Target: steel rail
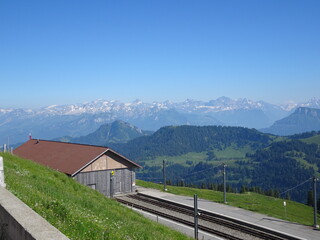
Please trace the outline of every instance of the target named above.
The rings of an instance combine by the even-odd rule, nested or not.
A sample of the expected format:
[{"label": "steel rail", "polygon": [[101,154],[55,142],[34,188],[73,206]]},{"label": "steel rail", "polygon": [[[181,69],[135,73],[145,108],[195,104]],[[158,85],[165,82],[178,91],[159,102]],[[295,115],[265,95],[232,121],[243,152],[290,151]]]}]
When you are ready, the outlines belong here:
[{"label": "steel rail", "polygon": [[[180,218],[161,212],[135,203],[118,198],[116,198],[117,201],[128,206],[130,206],[159,216],[184,224],[188,226],[193,227],[194,225],[194,223],[190,221]],[[199,229],[200,229],[208,233],[214,234],[214,235],[222,237],[229,240],[243,240],[243,239],[217,230],[200,225],[199,224]]]},{"label": "steel rail", "polygon": [[[200,214],[199,219],[212,223],[217,224],[249,235],[257,237],[261,239],[270,240],[301,240],[299,238],[292,236],[266,228],[252,224],[236,219],[232,218],[222,215],[202,210],[198,210]],[[190,216],[194,216],[193,207],[181,204],[167,200],[139,193],[134,195],[128,195],[128,197],[164,208]]]},{"label": "steel rail", "polygon": [[[269,229],[262,229],[266,231],[262,231],[261,229],[257,229],[256,226],[251,226],[243,225],[243,223],[235,222],[229,221],[231,220],[222,219],[221,216],[213,216],[208,212],[203,211],[199,210],[200,215],[199,218],[206,221],[227,227],[231,229],[245,233],[249,235],[257,237],[261,239],[270,240],[287,240],[289,237],[276,236],[274,232],[267,231]],[[171,204],[167,202],[165,203],[159,199],[157,200],[149,198],[145,196],[137,195],[130,195],[128,196],[134,199],[139,200],[161,207],[177,212],[179,212],[189,216],[193,216],[193,209],[187,208],[183,205],[179,206],[175,204]]]}]

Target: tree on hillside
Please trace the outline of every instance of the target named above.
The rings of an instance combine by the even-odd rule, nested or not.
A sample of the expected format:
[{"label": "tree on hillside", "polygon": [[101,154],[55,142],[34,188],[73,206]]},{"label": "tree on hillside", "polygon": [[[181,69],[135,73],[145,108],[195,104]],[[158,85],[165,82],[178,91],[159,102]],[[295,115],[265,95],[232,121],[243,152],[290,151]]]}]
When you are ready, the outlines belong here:
[{"label": "tree on hillside", "polygon": [[313,191],[309,190],[308,193],[307,197],[307,201],[306,205],[311,206],[315,205],[314,204],[314,200]]},{"label": "tree on hillside", "polygon": [[211,161],[217,158],[216,157],[216,156],[214,152],[213,151],[209,151],[209,153],[208,151],[206,155],[207,155],[206,161]]}]

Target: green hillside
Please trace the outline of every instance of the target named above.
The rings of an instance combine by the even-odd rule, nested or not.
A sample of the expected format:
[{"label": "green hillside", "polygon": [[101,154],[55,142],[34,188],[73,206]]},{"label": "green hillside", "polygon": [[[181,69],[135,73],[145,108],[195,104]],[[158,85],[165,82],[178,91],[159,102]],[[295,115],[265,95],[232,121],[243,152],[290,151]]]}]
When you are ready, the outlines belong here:
[{"label": "green hillside", "polygon": [[[163,160],[166,161],[167,178],[172,184],[189,186],[208,187],[214,184],[217,189],[222,183],[222,176],[221,172],[223,163],[227,165],[227,174],[228,186],[235,192],[239,192],[242,187],[259,187],[263,192],[272,191],[275,196],[288,189],[300,184],[314,175],[320,176],[320,148],[318,142],[319,138],[317,132],[312,132],[285,137],[279,137],[262,133],[256,130],[238,127],[206,126],[173,126],[162,128],[150,136],[142,137],[130,141],[126,144],[116,146],[118,151],[128,157],[139,162],[144,167],[137,172],[137,179],[156,182],[162,182],[162,170]],[[311,188],[311,181],[289,193],[292,200],[306,203],[308,192]]]},{"label": "green hillside", "polygon": [[229,147],[240,149],[245,148],[250,152],[266,146],[273,141],[276,137],[266,134],[264,134],[254,129],[239,127],[209,126],[186,126],[175,126],[163,127],[153,134],[149,136],[141,137],[132,140],[125,144],[114,145],[114,148],[131,159],[138,161],[152,159],[157,156],[179,156],[189,152],[218,151],[222,151]]},{"label": "green hillside", "polygon": [[301,141],[303,141],[310,144],[312,143],[320,145],[320,134],[313,136],[309,138],[304,139]]},{"label": "green hillside", "polygon": [[6,188],[19,198],[48,221],[54,226],[71,239],[91,240],[94,239],[120,239],[190,239],[184,235],[145,218],[139,214],[121,205],[115,201],[105,197],[100,193],[78,183],[65,175],[34,163],[8,154],[1,154],[4,160]]},{"label": "green hillside", "polygon": [[[134,139],[126,144],[116,145],[115,147],[117,151],[133,160],[138,161],[144,168],[137,172],[138,179],[159,182],[162,177],[162,161],[166,159],[168,178],[174,183],[182,181],[188,184],[197,185],[215,183],[221,180],[220,168],[218,166],[224,163],[228,165],[229,174],[228,179],[235,187],[250,183],[252,174],[248,173],[254,168],[254,163],[248,161],[247,155],[255,153],[256,150],[267,146],[278,138],[277,137],[262,133],[254,129],[238,127],[208,126],[171,126],[163,127],[152,135]],[[198,170],[203,173],[197,175]]]},{"label": "green hillside", "polygon": [[[313,208],[297,202],[286,200],[286,208],[284,210],[283,199],[266,196],[251,192],[246,192],[242,194],[231,193],[227,193],[227,203],[228,205],[237,207],[267,215],[273,217],[289,221],[311,226],[313,223]],[[167,189],[169,193],[180,195],[189,196],[193,197],[195,193],[200,198],[220,203],[223,203],[223,193],[221,192],[210,190],[185,187],[169,186],[167,184]],[[157,189],[163,191],[163,185],[137,180],[137,185],[144,187]]]},{"label": "green hillside", "polygon": [[293,139],[297,139],[301,140],[313,137],[313,136],[320,135],[320,131],[308,131],[310,132],[299,133],[301,134],[296,134],[289,136],[288,137],[288,138]]},{"label": "green hillside", "polygon": [[306,132],[299,134],[295,134],[291,136],[289,136],[290,139],[294,139],[301,140],[303,142],[310,144],[315,144],[320,145],[320,131],[309,131],[311,132]]},{"label": "green hillside", "polygon": [[[280,193],[300,184],[315,175],[320,176],[320,147],[316,144],[310,144],[297,140],[288,140],[284,141],[276,141],[264,148],[259,149],[252,153],[246,148],[236,148],[231,146],[221,150],[213,150],[209,152],[191,152],[178,156],[158,156],[151,160],[142,161],[144,168],[137,172],[137,178],[148,181],[162,182],[162,161],[166,159],[166,168],[167,178],[172,184],[210,188],[213,183],[217,189],[222,183],[222,165],[227,164],[227,183],[235,192],[239,191],[243,186],[258,187],[265,192],[272,190],[276,197]],[[306,203],[308,193],[312,188],[311,180],[302,186],[289,192],[290,198],[298,202]],[[317,189],[320,190],[320,185]]]}]

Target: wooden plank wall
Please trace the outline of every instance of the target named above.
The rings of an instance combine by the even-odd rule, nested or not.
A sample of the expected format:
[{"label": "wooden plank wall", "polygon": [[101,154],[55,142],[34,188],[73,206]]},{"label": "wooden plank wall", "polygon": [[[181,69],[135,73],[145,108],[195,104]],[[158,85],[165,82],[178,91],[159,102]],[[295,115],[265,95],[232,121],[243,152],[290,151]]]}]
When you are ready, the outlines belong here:
[{"label": "wooden plank wall", "polygon": [[[74,178],[76,180],[80,183],[87,186],[97,190],[106,196],[110,197],[110,175],[112,170],[103,170],[105,171],[100,171],[82,172],[78,173]],[[115,169],[115,183],[114,188],[115,194],[135,192],[135,187],[131,185],[135,182],[135,172],[131,169]]]}]

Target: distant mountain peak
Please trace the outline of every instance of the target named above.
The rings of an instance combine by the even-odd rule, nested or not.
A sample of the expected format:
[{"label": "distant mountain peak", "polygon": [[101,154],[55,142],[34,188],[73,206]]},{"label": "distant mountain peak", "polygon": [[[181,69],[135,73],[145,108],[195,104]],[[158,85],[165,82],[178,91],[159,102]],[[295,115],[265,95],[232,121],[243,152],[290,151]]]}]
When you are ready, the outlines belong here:
[{"label": "distant mountain peak", "polygon": [[67,136],[56,139],[58,140],[68,142],[97,145],[102,146],[108,146],[109,144],[120,143],[125,143],[135,138],[151,134],[151,132],[144,131],[133,125],[121,120],[117,120],[111,123],[101,125],[97,130],[85,136],[77,137],[71,137]]},{"label": "distant mountain peak", "polygon": [[313,131],[317,131],[320,130],[320,109],[304,107],[298,107],[291,115],[275,122],[270,128],[262,129],[263,132],[270,133],[278,135],[290,135],[297,134],[305,132]]},{"label": "distant mountain peak", "polygon": [[320,108],[320,99],[318,99],[314,97],[312,98],[307,102],[300,105],[300,106],[314,108]]}]

